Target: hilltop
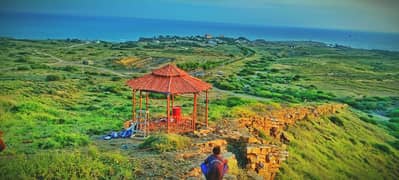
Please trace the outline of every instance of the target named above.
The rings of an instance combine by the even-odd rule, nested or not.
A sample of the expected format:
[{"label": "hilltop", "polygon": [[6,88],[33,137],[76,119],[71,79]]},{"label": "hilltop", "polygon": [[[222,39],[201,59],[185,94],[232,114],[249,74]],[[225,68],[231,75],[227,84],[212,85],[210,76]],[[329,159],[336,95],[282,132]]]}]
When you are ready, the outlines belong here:
[{"label": "hilltop", "polygon": [[[336,113],[305,119],[289,126],[284,131],[291,143],[284,145],[289,154],[277,173],[277,179],[377,179],[381,178],[394,179],[398,176],[399,142],[399,52],[355,49],[343,46],[303,41],[274,42],[262,40],[251,41],[245,38],[213,37],[194,36],[190,37],[163,36],[154,38],[142,38],[137,41],[114,43],[102,41],[84,41],[76,39],[58,40],[26,40],[6,38],[0,38],[0,129],[8,148],[0,154],[0,173],[1,177],[67,178],[122,177],[127,179],[148,177],[173,178],[185,177],[206,153],[196,159],[176,158],[176,154],[189,151],[189,147],[173,148],[163,152],[138,148],[141,141],[126,139],[105,141],[100,138],[112,131],[119,131],[131,114],[131,91],[125,84],[126,80],[143,75],[167,63],[172,63],[215,86],[210,93],[209,119],[213,128],[222,127],[224,123],[250,117],[266,117],[271,112],[303,107],[316,107],[326,104],[348,104],[347,108]],[[235,155],[239,166],[234,173],[248,174],[247,178],[254,177],[242,163],[246,157],[240,157],[239,147],[230,141],[227,149]],[[151,95],[150,116],[159,117],[164,113],[163,95]],[[194,134],[174,137],[176,141],[198,143],[221,135],[210,133],[209,137],[198,137]],[[183,107],[183,113],[190,114],[192,105],[189,97],[182,96],[175,101]],[[255,137],[268,143],[278,143],[268,133]]]}]

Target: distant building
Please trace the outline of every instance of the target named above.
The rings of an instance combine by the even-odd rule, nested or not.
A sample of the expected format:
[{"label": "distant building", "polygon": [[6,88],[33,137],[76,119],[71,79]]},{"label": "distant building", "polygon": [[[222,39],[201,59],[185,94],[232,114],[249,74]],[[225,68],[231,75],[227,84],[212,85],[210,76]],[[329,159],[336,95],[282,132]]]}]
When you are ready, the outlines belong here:
[{"label": "distant building", "polygon": [[207,39],[211,39],[212,37],[213,36],[209,34],[205,34],[204,38],[205,37]]}]

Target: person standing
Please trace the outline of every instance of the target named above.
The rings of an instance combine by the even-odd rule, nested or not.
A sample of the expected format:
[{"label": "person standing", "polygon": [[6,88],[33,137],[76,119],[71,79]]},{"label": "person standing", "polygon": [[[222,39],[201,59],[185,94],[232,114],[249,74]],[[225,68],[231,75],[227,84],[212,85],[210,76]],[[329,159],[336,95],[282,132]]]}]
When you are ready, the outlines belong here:
[{"label": "person standing", "polygon": [[212,151],[213,151],[213,154],[207,157],[204,162],[207,167],[207,172],[205,175],[206,179],[209,180],[222,180],[224,175],[227,171],[228,170],[227,161],[221,155],[221,147],[219,146],[215,146]]}]

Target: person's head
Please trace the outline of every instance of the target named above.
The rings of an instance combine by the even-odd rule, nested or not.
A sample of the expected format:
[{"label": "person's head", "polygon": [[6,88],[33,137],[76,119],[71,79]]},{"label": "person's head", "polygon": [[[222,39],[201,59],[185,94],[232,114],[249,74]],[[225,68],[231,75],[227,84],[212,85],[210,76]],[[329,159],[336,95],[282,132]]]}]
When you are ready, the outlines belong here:
[{"label": "person's head", "polygon": [[221,147],[219,146],[215,146],[212,151],[213,151],[214,156],[215,155],[219,155],[221,151]]}]

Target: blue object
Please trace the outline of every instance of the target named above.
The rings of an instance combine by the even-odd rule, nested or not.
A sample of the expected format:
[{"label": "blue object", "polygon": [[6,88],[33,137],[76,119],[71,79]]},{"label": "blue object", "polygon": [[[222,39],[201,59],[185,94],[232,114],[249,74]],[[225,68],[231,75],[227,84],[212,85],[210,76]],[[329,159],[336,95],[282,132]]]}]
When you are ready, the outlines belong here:
[{"label": "blue object", "polygon": [[204,162],[200,165],[202,173],[206,176],[207,172],[208,174],[208,167],[207,166]]},{"label": "blue object", "polygon": [[[209,170],[207,164],[204,162],[200,165],[202,173],[206,176]],[[228,169],[228,165],[227,162],[224,166],[223,171],[223,175],[227,173]]]},{"label": "blue object", "polygon": [[104,140],[110,140],[112,137],[109,135],[105,136],[104,135]]},{"label": "blue object", "polygon": [[122,131],[118,133],[119,137],[124,138],[130,137],[132,135],[133,131],[130,127],[129,129],[125,130]]},{"label": "blue object", "polygon": [[118,133],[116,132],[112,132],[111,135],[112,138],[118,138]]}]

